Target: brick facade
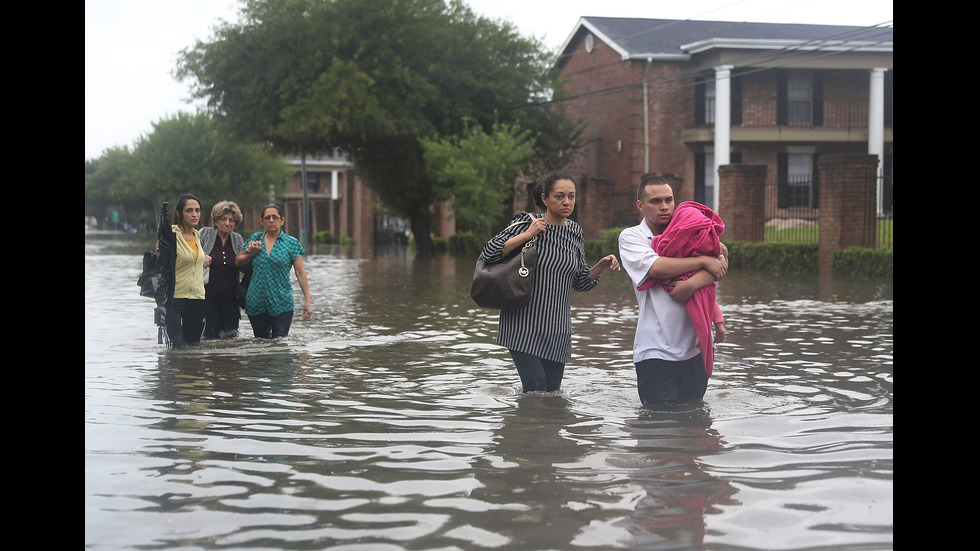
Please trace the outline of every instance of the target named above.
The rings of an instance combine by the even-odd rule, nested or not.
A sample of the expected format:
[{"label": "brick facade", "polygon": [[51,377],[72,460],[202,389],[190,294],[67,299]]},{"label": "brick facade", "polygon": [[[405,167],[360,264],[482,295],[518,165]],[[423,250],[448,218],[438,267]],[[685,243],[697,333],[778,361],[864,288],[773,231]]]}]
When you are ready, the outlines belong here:
[{"label": "brick facade", "polygon": [[730,164],[719,167],[720,195],[719,202],[725,206],[724,212],[718,212],[725,223],[725,229],[722,236],[722,241],[741,241],[760,242],[764,240],[766,179],[767,167],[763,165]]},{"label": "brick facade", "polygon": [[818,263],[821,270],[830,269],[833,251],[850,246],[875,247],[877,238],[876,194],[878,159],[876,155],[858,154],[825,155],[818,161],[822,177],[819,193],[820,198],[819,233],[819,254]]}]

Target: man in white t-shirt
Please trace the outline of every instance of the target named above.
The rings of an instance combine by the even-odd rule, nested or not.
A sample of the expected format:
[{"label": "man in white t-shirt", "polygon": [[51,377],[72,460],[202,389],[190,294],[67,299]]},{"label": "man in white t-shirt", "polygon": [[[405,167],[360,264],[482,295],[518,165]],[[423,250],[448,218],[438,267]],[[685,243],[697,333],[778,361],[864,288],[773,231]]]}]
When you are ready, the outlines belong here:
[{"label": "man in white t-shirt", "polygon": [[[651,246],[651,239],[663,232],[673,215],[675,204],[672,190],[667,180],[659,176],[647,176],[639,184],[636,205],[645,217],[640,223],[621,232],[619,242],[621,264],[630,277],[639,307],[633,352],[633,358],[636,369],[638,394],[644,406],[688,402],[702,399],[706,390],[708,378],[698,346],[696,333],[684,303],[698,288],[714,283],[726,275],[728,264],[726,257],[699,256],[683,258],[661,257]],[[636,289],[648,278],[669,279],[696,271],[695,276],[678,281],[669,293],[659,284],[641,292]]]}]

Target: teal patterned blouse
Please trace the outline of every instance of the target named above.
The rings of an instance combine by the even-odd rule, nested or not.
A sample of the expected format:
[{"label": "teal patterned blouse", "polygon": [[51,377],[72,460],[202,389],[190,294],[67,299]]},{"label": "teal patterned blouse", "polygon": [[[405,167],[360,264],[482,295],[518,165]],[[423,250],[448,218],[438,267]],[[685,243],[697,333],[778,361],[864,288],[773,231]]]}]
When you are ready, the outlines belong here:
[{"label": "teal patterned blouse", "polygon": [[267,314],[276,317],[284,312],[294,310],[294,303],[290,272],[294,260],[299,256],[304,254],[304,249],[298,239],[281,232],[273,246],[271,252],[266,250],[264,239],[265,232],[256,232],[246,239],[242,250],[246,250],[249,241],[258,241],[262,243],[263,250],[252,259],[253,275],[247,291],[245,312],[249,315]]}]

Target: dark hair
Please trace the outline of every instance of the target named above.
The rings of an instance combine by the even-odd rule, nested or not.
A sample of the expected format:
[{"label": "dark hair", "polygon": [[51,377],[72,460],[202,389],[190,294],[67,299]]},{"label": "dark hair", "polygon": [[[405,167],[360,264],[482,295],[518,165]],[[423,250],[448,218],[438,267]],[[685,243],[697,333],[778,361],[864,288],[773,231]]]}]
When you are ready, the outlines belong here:
[{"label": "dark hair", "polygon": [[275,209],[280,217],[284,219],[285,218],[283,214],[282,210],[278,204],[271,203],[262,207],[260,211],[260,219],[264,219],[265,213],[268,209]]},{"label": "dark hair", "polygon": [[563,180],[569,180],[577,187],[576,179],[568,172],[560,170],[556,170],[548,173],[536,184],[533,192],[534,196],[534,201],[537,206],[542,209],[547,209],[541,197],[543,195],[548,196],[558,181]]},{"label": "dark hair", "polygon": [[646,187],[654,185],[665,185],[670,186],[669,182],[665,177],[658,175],[648,175],[641,178],[637,191],[637,200],[642,201]]},{"label": "dark hair", "polygon": [[195,200],[201,205],[200,201],[195,195],[188,193],[180,195],[177,200],[173,216],[173,224],[178,225],[182,225],[182,211],[188,200]]}]

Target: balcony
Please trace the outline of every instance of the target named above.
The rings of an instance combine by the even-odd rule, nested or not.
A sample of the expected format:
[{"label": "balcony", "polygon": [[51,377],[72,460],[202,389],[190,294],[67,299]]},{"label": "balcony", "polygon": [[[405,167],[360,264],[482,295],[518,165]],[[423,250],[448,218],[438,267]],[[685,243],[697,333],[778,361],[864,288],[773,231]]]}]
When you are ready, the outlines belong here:
[{"label": "balcony", "polygon": [[[732,106],[731,142],[868,142],[869,105],[867,98],[849,99],[830,98],[817,102],[808,99],[792,100],[770,96],[766,97],[743,97],[739,106]],[[704,123],[690,126],[683,131],[682,140],[686,143],[708,143],[713,141],[714,131],[714,98],[707,98],[704,102]],[[884,130],[884,142],[892,142],[891,117],[886,114],[886,126]]]}]

